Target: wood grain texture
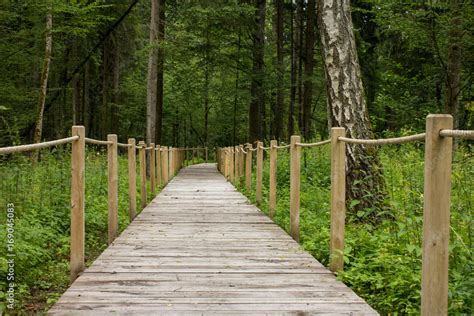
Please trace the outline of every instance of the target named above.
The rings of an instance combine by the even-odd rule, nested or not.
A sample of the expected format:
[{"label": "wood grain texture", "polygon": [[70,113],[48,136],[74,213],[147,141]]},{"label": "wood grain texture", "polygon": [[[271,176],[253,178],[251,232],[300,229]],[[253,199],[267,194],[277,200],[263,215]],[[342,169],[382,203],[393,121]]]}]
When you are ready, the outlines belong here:
[{"label": "wood grain texture", "polygon": [[79,139],[75,140],[72,144],[71,173],[71,233],[70,256],[70,279],[71,283],[76,279],[77,275],[84,270],[85,228],[85,157],[85,128],[82,126],[72,126],[72,136],[79,136]]},{"label": "wood grain texture", "polygon": [[346,204],[345,161],[345,143],[337,139],[345,135],[345,128],[335,127],[331,129],[331,208],[330,249],[330,260],[329,267],[331,271],[338,271],[343,269],[344,260],[343,259],[344,245]]},{"label": "wood grain texture", "polygon": [[260,315],[278,314],[373,315],[378,314],[322,265],[300,247],[293,239],[253,205],[218,173],[214,164],[200,164],[183,169],[137,217],[129,226],[72,285],[52,308],[49,314],[68,315],[104,313],[162,315]]},{"label": "wood grain texture", "polygon": [[129,215],[130,223],[135,218],[137,209],[136,202],[136,147],[135,149],[136,144],[136,140],[133,138],[129,138],[128,141],[129,146],[128,149],[128,179],[129,201]]},{"label": "wood grain texture", "polygon": [[300,168],[301,152],[301,148],[295,144],[301,141],[300,136],[295,136],[295,135],[291,137],[291,142],[290,151],[291,155],[290,160],[290,233],[295,241],[299,242],[299,225],[300,217],[299,219],[300,197]]},{"label": "wood grain texture", "polygon": [[441,137],[439,134],[442,129],[453,129],[453,118],[449,115],[437,114],[439,115],[428,115],[426,122],[425,161],[423,230],[422,276],[421,315],[448,315],[448,272],[449,250],[450,221],[452,152],[453,139],[449,137]]},{"label": "wood grain texture", "polygon": [[109,134],[106,139],[111,143],[107,145],[108,165],[108,243],[111,244],[113,240],[114,240],[118,233],[118,158],[117,135],[113,134]]}]

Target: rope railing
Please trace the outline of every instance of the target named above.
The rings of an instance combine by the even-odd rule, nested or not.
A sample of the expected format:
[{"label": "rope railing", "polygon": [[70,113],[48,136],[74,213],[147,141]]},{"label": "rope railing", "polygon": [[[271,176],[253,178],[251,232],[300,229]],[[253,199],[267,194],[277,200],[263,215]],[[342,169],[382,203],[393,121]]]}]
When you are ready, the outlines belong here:
[{"label": "rope railing", "polygon": [[329,140],[326,140],[314,143],[296,143],[296,146],[304,147],[309,148],[321,146],[326,144],[330,144],[331,143],[331,139],[327,139]]},{"label": "rope railing", "polygon": [[[421,141],[425,143],[424,184],[424,204],[422,274],[422,315],[426,302],[437,306],[433,309],[447,314],[448,266],[449,225],[452,151],[453,138],[470,140],[474,139],[474,130],[453,130],[453,118],[449,115],[429,115],[426,119],[426,132],[407,136],[381,139],[359,139],[347,137],[345,129],[340,127],[331,128],[331,139],[314,143],[302,143],[299,136],[291,136],[291,144],[279,146],[276,141],[272,141],[269,147],[264,147],[262,142],[258,142],[254,149],[251,144],[245,144],[248,150],[236,154],[231,147],[218,148],[217,152],[218,168],[225,177],[233,183],[244,176],[246,192],[251,192],[252,176],[252,152],[257,151],[255,196],[257,207],[262,201],[262,178],[263,150],[270,149],[269,192],[269,217],[273,217],[276,206],[277,149],[290,149],[290,235],[299,242],[300,174],[301,148],[312,148],[331,143],[331,182],[330,215],[331,219],[330,238],[330,256],[329,269],[334,272],[343,270],[346,201],[346,144],[373,145],[390,145]],[[245,170],[237,166],[242,165],[245,159]]]},{"label": "rope railing", "polygon": [[290,148],[290,144],[286,145],[284,145],[278,146],[279,145],[274,146],[274,148],[279,149],[285,149]]},{"label": "rope railing", "polygon": [[[162,185],[166,185],[185,164],[188,152],[193,151],[192,162],[194,162],[196,152],[204,151],[206,162],[208,158],[208,148],[179,148],[156,145],[152,143],[147,145],[143,140],[137,144],[135,138],[129,138],[127,144],[118,142],[116,134],[107,134],[107,140],[101,140],[85,137],[85,126],[72,126],[72,136],[65,138],[34,144],[23,145],[0,148],[0,154],[18,153],[42,149],[63,144],[71,143],[71,198],[70,279],[72,283],[85,268],[84,246],[85,242],[85,181],[86,155],[86,144],[107,146],[108,206],[108,239],[109,245],[118,235],[118,181],[119,177],[118,170],[118,147],[128,148],[128,174],[129,218],[131,222],[137,216],[137,173],[136,166],[138,149],[140,182],[139,186],[141,198],[141,207],[145,209],[150,192],[154,196],[158,187]],[[147,177],[147,154],[149,158],[149,174]],[[146,186],[149,178],[150,186]]]},{"label": "rope railing", "polygon": [[439,132],[439,134],[440,136],[445,137],[451,137],[456,138],[469,140],[473,140],[474,138],[474,130],[456,130],[448,129],[444,129]]},{"label": "rope railing", "polygon": [[16,153],[24,152],[42,149],[59,145],[70,143],[74,141],[78,140],[79,136],[74,136],[70,137],[64,138],[61,139],[43,142],[39,143],[23,145],[13,146],[0,148],[0,154],[2,155]]},{"label": "rope railing", "polygon": [[345,137],[338,137],[338,140],[344,142],[353,144],[370,145],[374,145],[397,144],[401,144],[416,141],[424,141],[427,133],[421,133],[413,135],[406,136],[393,138],[379,139],[357,139]]},{"label": "rope railing", "polygon": [[89,144],[100,145],[105,145],[105,146],[113,144],[114,143],[110,141],[98,140],[86,137],[85,140],[85,142]]}]

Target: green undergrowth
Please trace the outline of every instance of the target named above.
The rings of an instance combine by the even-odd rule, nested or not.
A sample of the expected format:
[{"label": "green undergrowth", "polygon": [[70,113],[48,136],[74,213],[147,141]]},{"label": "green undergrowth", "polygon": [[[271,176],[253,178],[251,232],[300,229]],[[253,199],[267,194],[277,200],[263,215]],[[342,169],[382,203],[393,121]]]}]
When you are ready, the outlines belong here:
[{"label": "green undergrowth", "polygon": [[[0,211],[0,228],[2,244],[0,248],[0,310],[12,314],[38,313],[46,311],[67,288],[69,281],[70,222],[70,148],[51,151],[42,150],[41,161],[33,168],[28,157],[18,154],[0,162],[1,181],[0,200],[2,207]],[[107,246],[107,229],[108,213],[107,190],[107,152],[90,149],[86,154],[85,225],[86,235],[85,254],[86,264],[88,267]],[[6,203],[15,203],[15,239],[14,243],[15,263],[15,310],[6,310],[5,292],[7,288],[6,229]],[[129,225],[128,207],[128,180],[126,153],[119,156],[119,228],[122,232]],[[137,172],[137,207],[141,205],[139,192],[140,178]],[[153,198],[148,194],[148,202]]]},{"label": "green undergrowth", "polygon": [[[353,208],[359,201],[348,201],[344,258],[345,263],[344,272],[338,273],[338,278],[349,286],[379,312],[386,315],[403,314],[419,314],[420,307],[423,205],[423,194],[424,146],[419,144],[407,144],[382,147],[380,152],[387,192],[386,199],[387,209],[381,210],[369,208],[355,212]],[[449,253],[449,314],[473,314],[474,265],[472,255],[473,249],[473,225],[474,195],[471,190],[474,179],[474,157],[471,146],[462,145],[457,148],[453,163],[452,181],[451,222]],[[330,169],[329,148],[302,149],[301,173],[300,244],[323,264],[327,266],[329,258],[330,208]],[[277,187],[277,207],[274,218],[275,222],[289,233],[289,155],[286,150],[278,150]],[[269,160],[265,158],[263,172],[263,199],[261,207],[262,211],[268,214],[268,198]],[[239,184],[238,189],[248,196],[251,202],[255,203],[254,189],[247,193],[243,185]],[[252,188],[255,188],[255,172],[253,172]]]}]

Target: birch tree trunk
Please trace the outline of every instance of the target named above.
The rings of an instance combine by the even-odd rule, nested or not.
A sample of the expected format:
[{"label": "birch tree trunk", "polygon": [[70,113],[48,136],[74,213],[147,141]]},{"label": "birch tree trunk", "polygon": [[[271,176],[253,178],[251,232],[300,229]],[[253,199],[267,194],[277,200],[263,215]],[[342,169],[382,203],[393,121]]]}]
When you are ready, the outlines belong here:
[{"label": "birch tree trunk", "polygon": [[148,64],[147,89],[147,95],[146,138],[147,144],[155,143],[156,129],[156,115],[157,93],[157,76],[158,54],[158,46],[157,48],[158,40],[159,18],[159,0],[151,0],[151,16],[149,38],[150,45],[152,46],[149,53]]},{"label": "birch tree trunk", "polygon": [[[45,45],[45,53],[42,72],[41,77],[40,92],[38,100],[36,123],[34,133],[34,143],[38,143],[41,142],[42,133],[43,127],[43,118],[46,98],[47,92],[48,79],[50,67],[52,51],[52,13],[50,9],[46,17]],[[37,162],[39,153],[38,151],[34,151],[32,157],[34,163]]]},{"label": "birch tree trunk", "polygon": [[[344,127],[348,137],[357,138],[368,138],[372,137],[360,69],[356,48],[349,0],[334,1],[330,0],[318,1],[318,19],[326,79],[329,120],[331,127]],[[368,147],[360,145],[348,145],[346,151],[346,161],[347,195],[348,199],[360,201],[355,209],[362,209],[381,205],[384,189],[381,168],[376,150],[372,147]]]}]

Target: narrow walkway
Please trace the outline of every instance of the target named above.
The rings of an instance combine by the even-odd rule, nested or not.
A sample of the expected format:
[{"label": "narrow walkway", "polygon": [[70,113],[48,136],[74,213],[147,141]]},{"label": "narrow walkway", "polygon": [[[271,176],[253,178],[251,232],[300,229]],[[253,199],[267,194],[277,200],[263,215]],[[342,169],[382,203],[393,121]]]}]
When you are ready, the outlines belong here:
[{"label": "narrow walkway", "polygon": [[112,312],[124,314],[182,315],[225,314],[241,315],[284,314],[348,314],[373,315],[377,313],[334,276],[253,205],[217,172],[215,164],[200,164],[183,169],[136,219],[73,284],[49,312],[53,314],[83,314]]}]

